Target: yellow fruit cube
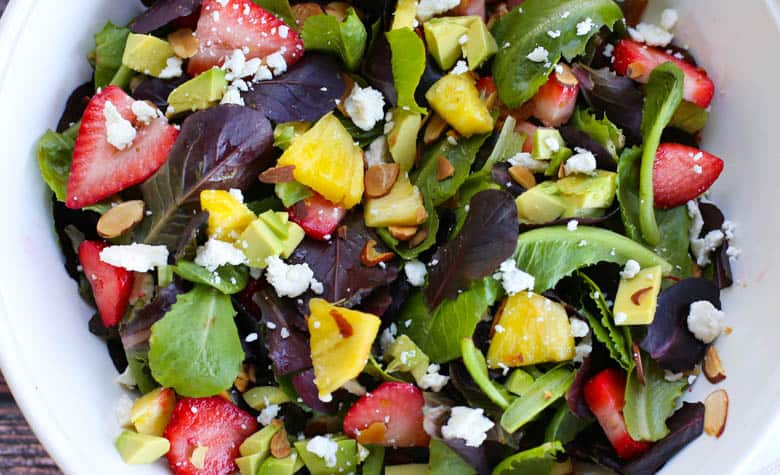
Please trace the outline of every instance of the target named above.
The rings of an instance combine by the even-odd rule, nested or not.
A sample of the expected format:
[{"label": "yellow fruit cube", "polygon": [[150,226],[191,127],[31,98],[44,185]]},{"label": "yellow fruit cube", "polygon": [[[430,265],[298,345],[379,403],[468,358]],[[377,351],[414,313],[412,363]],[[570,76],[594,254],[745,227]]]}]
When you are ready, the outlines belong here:
[{"label": "yellow fruit cube", "polygon": [[472,135],[492,132],[494,125],[494,120],[490,113],[486,104],[481,98],[472,76],[468,74],[448,74],[435,83],[426,93],[426,97],[433,109],[460,134],[467,137]]},{"label": "yellow fruit cube", "polygon": [[172,414],[176,403],[176,395],[173,389],[167,388],[158,388],[137,399],[131,409],[130,420],[138,433],[147,435],[162,436]]},{"label": "yellow fruit cube", "polygon": [[228,242],[235,242],[246,228],[257,216],[234,194],[224,190],[203,190],[200,195],[201,209],[209,212],[208,225],[208,237]]},{"label": "yellow fruit cube", "polygon": [[310,336],[311,356],[315,374],[315,383],[321,397],[328,396],[349,381],[357,377],[363,370],[370,354],[371,347],[377,335],[381,321],[375,315],[335,306],[321,299],[312,299],[309,304],[310,314],[308,321]]},{"label": "yellow fruit cube", "polygon": [[535,293],[523,291],[507,298],[497,315],[494,333],[487,355],[487,362],[491,368],[527,366],[542,363],[567,361],[575,357],[574,342],[568,317],[563,306]]},{"label": "yellow fruit cube", "polygon": [[280,157],[277,166],[295,166],[293,173],[296,181],[311,188],[333,203],[337,204],[349,209],[360,203],[364,188],[364,173],[363,152],[339,120],[330,113],[319,120],[314,126],[294,141]]},{"label": "yellow fruit cube", "polygon": [[662,284],[662,271],[660,265],[639,270],[633,278],[621,278],[614,304],[614,318],[616,325],[648,325],[652,323],[656,312],[657,300]]},{"label": "yellow fruit cube", "polygon": [[417,226],[426,221],[427,215],[420,190],[410,182],[409,177],[405,174],[398,179],[389,193],[381,198],[367,199],[364,208],[364,217],[367,227],[408,226]]}]

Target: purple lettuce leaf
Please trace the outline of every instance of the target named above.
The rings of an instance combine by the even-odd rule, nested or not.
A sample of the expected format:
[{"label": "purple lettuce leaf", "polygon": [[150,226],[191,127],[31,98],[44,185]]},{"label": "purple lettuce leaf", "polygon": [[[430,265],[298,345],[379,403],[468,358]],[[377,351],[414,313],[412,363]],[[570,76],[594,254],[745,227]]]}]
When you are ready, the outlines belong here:
[{"label": "purple lettuce leaf", "polygon": [[171,92],[190,78],[183,76],[180,78],[167,80],[151,77],[145,78],[132,92],[133,99],[153,102],[156,107],[162,111],[166,110],[168,106],[168,98]]},{"label": "purple lettuce leaf", "polygon": [[696,338],[687,326],[687,317],[689,313],[691,304],[697,301],[704,300],[711,302],[716,308],[721,309],[720,292],[717,286],[708,280],[700,278],[690,278],[681,281],[663,291],[659,297],[655,317],[653,323],[647,327],[647,333],[639,342],[639,346],[650,354],[660,367],[676,373],[691,370],[703,359],[706,351],[707,345]]},{"label": "purple lettuce leaf", "polygon": [[526,191],[523,187],[516,183],[511,177],[508,171],[511,165],[505,161],[501,163],[497,163],[491,170],[491,177],[493,181],[516,198]]},{"label": "purple lettuce leaf", "polygon": [[731,259],[728,253],[729,243],[726,242],[715,251],[713,258],[713,280],[720,290],[732,286],[734,281],[731,265]]},{"label": "purple lettuce leaf", "polygon": [[446,299],[454,299],[460,291],[469,288],[472,283],[489,275],[496,271],[501,263],[512,256],[516,248],[519,231],[516,206],[511,193],[495,190],[485,190],[475,195],[471,201],[469,213],[463,226],[457,237],[437,250],[432,260],[439,263],[430,269],[428,286],[424,290],[425,299],[429,308],[433,309]]},{"label": "purple lettuce leaf", "polygon": [[130,27],[133,33],[146,34],[156,30],[165,26],[177,19],[188,16],[196,12],[200,8],[201,0],[157,0],[146,11],[136,18]]},{"label": "purple lettuce leaf", "polygon": [[75,123],[81,120],[82,116],[91,97],[94,93],[94,82],[90,81],[77,87],[71,94],[67,100],[66,104],[57,126],[57,132],[61,133],[68,129]]},{"label": "purple lettuce leaf", "polygon": [[347,89],[337,60],[328,55],[308,53],[285,74],[275,79],[255,83],[252,88],[241,94],[246,105],[263,113],[274,123],[304,121],[314,121],[336,108],[337,102]]},{"label": "purple lettuce leaf", "polygon": [[702,230],[699,237],[705,235],[711,231],[716,230],[720,230],[723,226],[725,219],[724,215],[720,209],[715,205],[711,203],[699,202],[698,206],[702,215],[703,223]]},{"label": "purple lettuce leaf", "polygon": [[384,33],[380,32],[373,40],[367,53],[366,58],[361,67],[361,73],[371,86],[381,91],[389,105],[395,107],[397,103],[397,94],[392,73],[391,60],[392,54],[389,43],[385,37]]},{"label": "purple lettuce leaf", "polygon": [[316,411],[327,414],[333,414],[337,412],[338,405],[335,395],[332,402],[326,403],[320,400],[319,395],[319,391],[314,382],[315,377],[313,367],[295,374],[292,378],[292,383],[304,404]]},{"label": "purple lettuce leaf", "polygon": [[146,349],[148,345],[148,340],[151,333],[151,326],[162,318],[176,301],[178,296],[186,291],[186,282],[175,277],[173,282],[166,287],[159,289],[151,301],[146,305],[140,308],[132,310],[129,318],[122,322],[119,332],[124,347],[127,351]]},{"label": "purple lettuce leaf", "polygon": [[192,217],[187,225],[181,233],[175,247],[175,251],[169,259],[173,265],[180,260],[191,260],[195,258],[197,245],[201,243],[201,241],[205,241],[206,233],[205,233],[209,215],[208,211],[202,211]]},{"label": "purple lettuce leaf", "polygon": [[[612,361],[605,347],[599,341],[592,341],[593,351],[583,361],[575,376],[575,380],[567,391],[565,396],[567,404],[573,414],[582,419],[591,418],[592,414],[584,398],[584,387],[591,377],[606,368],[616,364]],[[580,315],[580,319],[585,320]]]},{"label": "purple lettuce leaf", "polygon": [[597,168],[605,170],[616,171],[616,162],[610,153],[602,144],[590,137],[587,133],[582,131],[571,125],[559,127],[559,131],[567,144],[570,148],[579,147],[591,151],[595,156],[597,160]]}]

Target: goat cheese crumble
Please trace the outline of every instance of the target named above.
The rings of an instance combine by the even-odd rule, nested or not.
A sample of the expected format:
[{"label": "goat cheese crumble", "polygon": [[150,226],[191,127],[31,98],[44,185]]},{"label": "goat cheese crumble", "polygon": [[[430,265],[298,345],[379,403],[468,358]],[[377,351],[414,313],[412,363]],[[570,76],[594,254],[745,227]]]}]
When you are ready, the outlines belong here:
[{"label": "goat cheese crumble", "polygon": [[716,339],[723,331],[725,327],[725,314],[713,306],[711,302],[703,300],[691,304],[689,314],[687,318],[687,326],[697,339],[705,343],[710,343]]},{"label": "goat cheese crumble", "polygon": [[596,159],[592,152],[582,148],[576,147],[575,150],[577,153],[569,158],[564,165],[564,171],[567,176],[574,174],[580,174],[593,175],[595,172],[597,164]]},{"label": "goat cheese crumble", "polygon": [[422,22],[426,21],[439,14],[443,13],[456,7],[460,4],[460,0],[420,0],[420,1],[417,7],[417,19]]},{"label": "goat cheese crumble", "polygon": [[324,460],[326,467],[331,468],[335,467],[337,464],[337,452],[339,447],[337,442],[333,441],[331,438],[323,436],[315,436],[307,443],[306,448],[308,451]]},{"label": "goat cheese crumble", "polygon": [[353,88],[349,96],[345,100],[344,107],[356,126],[365,131],[371,130],[377,123],[383,119],[385,102],[381,92],[371,87],[362,88],[356,84]]},{"label": "goat cheese crumble", "polygon": [[279,297],[287,297],[294,298],[304,293],[310,288],[316,293],[322,293],[322,284],[315,279],[313,272],[307,263],[289,265],[276,256],[271,256],[266,259],[267,268],[266,271],[266,278],[273,287]]},{"label": "goat cheese crumble", "polygon": [[439,374],[441,367],[437,364],[432,364],[428,366],[426,373],[418,382],[419,386],[425,390],[431,389],[434,392],[439,392],[449,382],[449,376]]},{"label": "goat cheese crumble", "polygon": [[620,277],[627,280],[632,279],[640,272],[641,268],[639,263],[633,259],[629,259],[626,263],[624,269],[620,273]]},{"label": "goat cheese crumble", "polygon": [[408,282],[415,287],[420,287],[424,285],[427,272],[426,265],[418,260],[412,260],[405,263],[404,270]]},{"label": "goat cheese crumble", "polygon": [[525,290],[533,290],[535,283],[535,277],[517,268],[515,260],[510,258],[501,263],[498,272],[493,276],[498,280],[500,280],[507,294],[511,296]]},{"label": "goat cheese crumble", "polygon": [[526,152],[519,152],[508,160],[509,163],[514,166],[521,166],[535,173],[544,172],[548,166],[547,162],[540,160],[534,159],[530,153]]},{"label": "goat cheese crumble", "polygon": [[146,272],[152,270],[157,267],[167,265],[168,254],[168,250],[166,246],[154,246],[143,244],[134,243],[129,245],[115,245],[104,248],[100,253],[100,260],[114,266],[137,272]]},{"label": "goat cheese crumble", "polygon": [[136,137],[137,132],[130,121],[126,120],[119,112],[116,107],[111,101],[107,101],[104,106],[103,115],[105,120],[106,136],[108,143],[119,150],[123,150],[127,148],[132,144]]},{"label": "goat cheese crumble", "polygon": [[216,271],[220,266],[227,265],[238,265],[245,264],[247,260],[243,252],[230,243],[211,238],[204,245],[197,248],[194,262],[212,272]]},{"label": "goat cheese crumble", "polygon": [[441,429],[442,436],[446,439],[460,438],[465,441],[466,446],[473,447],[480,447],[487,437],[487,431],[494,427],[494,423],[491,420],[484,416],[483,409],[474,409],[462,406],[458,406],[451,409],[450,417],[448,421]]}]

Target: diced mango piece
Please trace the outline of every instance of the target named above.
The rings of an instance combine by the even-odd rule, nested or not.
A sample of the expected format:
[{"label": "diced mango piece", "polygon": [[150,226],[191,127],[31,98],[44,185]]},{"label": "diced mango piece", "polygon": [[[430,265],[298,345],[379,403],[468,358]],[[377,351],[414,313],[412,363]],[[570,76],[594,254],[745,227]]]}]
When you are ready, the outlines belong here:
[{"label": "diced mango piece", "polygon": [[467,137],[492,131],[494,126],[494,120],[490,113],[486,104],[481,98],[473,77],[468,74],[448,74],[435,83],[426,93],[426,97],[433,109],[460,134]]},{"label": "diced mango piece", "polygon": [[640,270],[632,279],[621,279],[615,301],[614,308],[614,317],[616,325],[648,325],[653,322],[656,310],[658,296],[661,288],[662,278],[662,271],[659,265]]},{"label": "diced mango piece", "polygon": [[209,237],[228,242],[235,242],[246,228],[257,216],[236,196],[225,190],[205,190],[200,193],[201,209],[209,212],[208,225],[208,233]]},{"label": "diced mango piece", "polygon": [[366,226],[372,227],[401,226],[416,226],[423,223],[427,218],[427,213],[424,206],[422,194],[416,186],[411,184],[408,175],[400,176],[389,193],[381,198],[367,199],[364,208]]},{"label": "diced mango piece", "polygon": [[496,317],[496,329],[487,354],[488,365],[492,368],[525,366],[543,363],[567,361],[575,357],[574,340],[566,311],[561,305],[535,293],[522,291],[507,298]]},{"label": "diced mango piece", "polygon": [[331,113],[322,118],[310,129],[291,143],[279,159],[278,167],[295,165],[293,173],[296,181],[311,188],[333,203],[350,209],[361,201],[364,187],[363,180],[364,172],[363,153],[340,121]]},{"label": "diced mango piece", "polygon": [[347,382],[357,377],[364,369],[381,322],[379,318],[371,314],[335,306],[321,299],[312,299],[309,304],[311,314],[308,320],[308,326],[310,333],[311,356],[315,374],[315,383],[321,397],[328,396]]},{"label": "diced mango piece", "polygon": [[175,391],[169,388],[157,388],[136,400],[131,410],[130,416],[130,420],[138,433],[147,435],[162,436],[173,412],[176,401],[176,396]]}]

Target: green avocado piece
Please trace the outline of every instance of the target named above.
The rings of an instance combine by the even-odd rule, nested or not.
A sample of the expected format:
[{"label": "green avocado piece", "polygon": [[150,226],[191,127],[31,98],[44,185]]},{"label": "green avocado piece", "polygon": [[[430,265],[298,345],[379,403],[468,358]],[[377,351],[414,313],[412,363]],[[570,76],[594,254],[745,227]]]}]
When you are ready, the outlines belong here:
[{"label": "green avocado piece", "polygon": [[402,110],[396,108],[393,112],[393,127],[387,138],[389,151],[394,161],[400,165],[401,173],[411,169],[415,161],[417,152],[417,139],[422,123],[422,118],[420,114]]},{"label": "green avocado piece", "polygon": [[401,335],[388,347],[387,352],[384,356],[385,360],[390,360],[386,368],[387,373],[398,372],[407,372],[412,374],[416,381],[420,381],[426,374],[430,361],[428,356],[406,335]]},{"label": "green avocado piece", "polygon": [[170,443],[166,438],[143,434],[139,434],[131,431],[123,431],[115,441],[115,445],[124,462],[128,464],[151,464],[170,451]]},{"label": "green avocado piece", "polygon": [[302,227],[297,224],[292,222],[287,222],[287,237],[283,242],[283,250],[281,254],[282,258],[286,259],[290,257],[303,240],[305,236],[305,232]]},{"label": "green avocado piece", "polygon": [[199,110],[207,109],[217,104],[222,98],[227,87],[227,81],[225,78],[225,71],[218,68],[213,68],[182,84],[171,92],[168,98],[169,108],[166,114],[170,117],[189,111],[193,112]]},{"label": "green avocado piece", "polygon": [[133,70],[150,76],[159,77],[162,71],[166,69],[170,58],[177,58],[171,45],[166,41],[151,35],[129,33],[122,59],[123,65]]},{"label": "green avocado piece", "polygon": [[259,470],[258,475],[293,475],[295,465],[298,458],[297,455],[291,455],[281,459],[270,457],[265,460]]},{"label": "green avocado piece", "polygon": [[566,177],[557,181],[557,187],[567,204],[567,208],[564,212],[563,217],[576,217],[597,216],[601,215],[603,210],[612,206],[616,193],[616,183],[617,177],[616,173],[599,170],[594,176],[578,175]]},{"label": "green avocado piece", "polygon": [[539,160],[550,160],[556,152],[565,146],[565,143],[562,136],[556,129],[540,127],[536,131],[533,139],[532,158]]},{"label": "green avocado piece", "polygon": [[428,475],[428,464],[406,464],[404,465],[399,465],[387,466],[385,469],[385,475]]},{"label": "green avocado piece", "polygon": [[247,258],[249,266],[256,268],[264,269],[267,266],[266,259],[272,256],[279,256],[285,249],[283,242],[274,232],[264,219],[258,218],[248,225],[240,237],[239,242],[242,242],[242,249]]},{"label": "green avocado piece", "polygon": [[270,424],[265,427],[248,438],[239,446],[239,453],[244,457],[252,455],[261,455],[260,459],[264,459],[268,454],[270,449],[270,443],[273,436],[280,430],[280,426],[274,424]]},{"label": "green avocado piece", "polygon": [[407,28],[415,29],[416,24],[417,4],[417,0],[398,0],[391,29],[392,30]]},{"label": "green avocado piece", "polygon": [[336,450],[336,465],[328,467],[325,459],[311,452],[307,448],[308,440],[299,441],[295,443],[295,448],[312,475],[330,475],[334,474],[354,472],[357,465],[357,443],[354,439],[342,438],[333,438],[332,440],[337,443],[338,447]]},{"label": "green avocado piece", "polygon": [[450,70],[461,56],[463,49],[460,43],[460,38],[468,34],[468,26],[464,25],[459,25],[451,21],[450,18],[434,18],[424,23],[424,33],[429,52],[440,67],[446,71]]},{"label": "green avocado piece", "polygon": [[505,384],[506,389],[517,396],[523,396],[528,390],[534,382],[534,377],[522,369],[515,369],[510,375]]},{"label": "green avocado piece", "polygon": [[675,112],[669,124],[670,127],[674,127],[682,130],[688,133],[693,134],[701,130],[706,126],[709,116],[709,112],[688,101],[682,101]]},{"label": "green avocado piece", "polygon": [[257,475],[264,460],[268,453],[258,453],[234,459],[241,475]]},{"label": "green avocado piece", "polygon": [[616,325],[648,325],[653,322],[656,311],[657,300],[662,284],[662,270],[660,266],[654,266],[640,270],[635,277],[628,279],[622,278],[619,285],[614,306],[614,316]]},{"label": "green avocado piece", "polygon": [[263,220],[267,224],[280,240],[284,241],[288,235],[288,228],[286,219],[283,220],[278,214],[272,210],[268,210],[259,215],[258,218]]},{"label": "green avocado piece", "polygon": [[472,22],[468,30],[467,36],[468,38],[467,42],[462,46],[464,55],[467,59],[470,70],[475,70],[498,51],[497,43],[484,22],[477,18],[477,20]]},{"label": "green avocado piece", "polygon": [[292,401],[287,393],[280,387],[274,386],[257,386],[242,394],[243,399],[249,406],[258,411],[262,410],[269,405],[277,404],[277,405]]},{"label": "green avocado piece", "polygon": [[521,223],[530,224],[545,224],[560,218],[567,208],[567,205],[563,198],[558,195],[558,189],[556,183],[552,181],[547,181],[539,184],[533,187],[522,194],[516,199],[516,203],[518,210],[518,216]]}]

